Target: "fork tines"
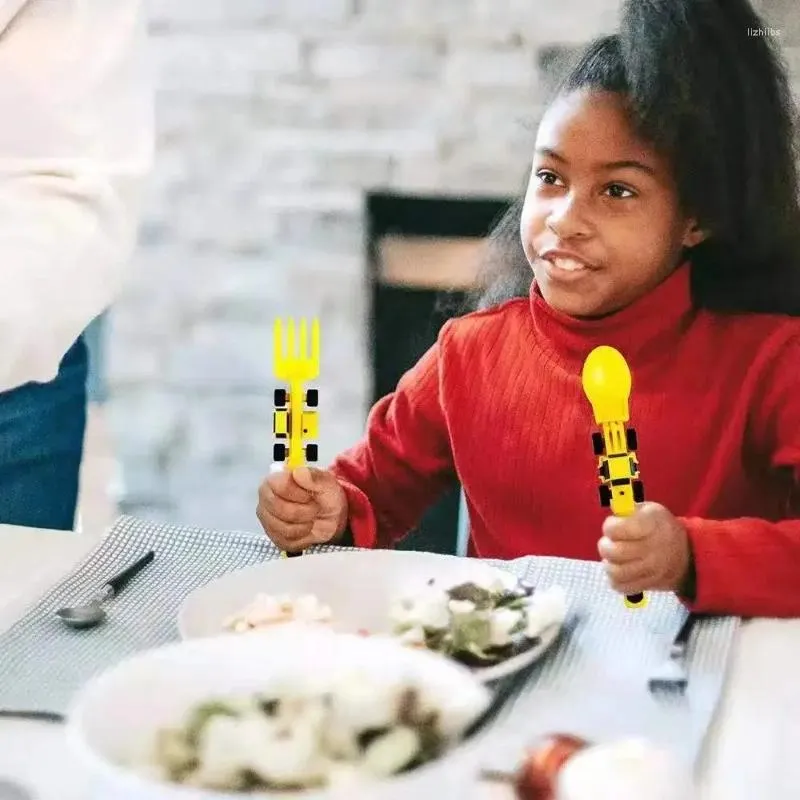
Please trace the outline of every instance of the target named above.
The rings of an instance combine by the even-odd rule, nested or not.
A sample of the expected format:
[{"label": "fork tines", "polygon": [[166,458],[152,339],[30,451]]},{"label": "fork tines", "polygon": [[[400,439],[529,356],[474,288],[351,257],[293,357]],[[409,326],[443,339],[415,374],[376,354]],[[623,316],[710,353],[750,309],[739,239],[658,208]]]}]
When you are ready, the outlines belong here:
[{"label": "fork tines", "polygon": [[310,327],[311,334],[309,342],[309,329],[308,320],[304,318],[299,321],[299,325],[291,318],[285,320],[278,318],[274,324],[274,370],[277,378],[284,380],[309,380],[318,376],[320,357],[320,332],[318,319],[312,319]]}]

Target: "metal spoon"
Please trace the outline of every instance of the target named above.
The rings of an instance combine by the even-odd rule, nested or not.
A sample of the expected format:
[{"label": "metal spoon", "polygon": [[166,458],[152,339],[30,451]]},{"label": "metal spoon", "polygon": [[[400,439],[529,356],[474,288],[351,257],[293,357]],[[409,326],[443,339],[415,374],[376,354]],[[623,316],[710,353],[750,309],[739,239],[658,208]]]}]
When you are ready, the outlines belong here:
[{"label": "metal spoon", "polygon": [[56,615],[67,625],[74,628],[80,629],[93,627],[105,621],[106,613],[102,607],[102,604],[113,598],[142,570],[154,559],[155,555],[154,551],[149,551],[146,555],[139,559],[105,584],[98,593],[89,603],[73,607],[66,607],[56,610]]}]

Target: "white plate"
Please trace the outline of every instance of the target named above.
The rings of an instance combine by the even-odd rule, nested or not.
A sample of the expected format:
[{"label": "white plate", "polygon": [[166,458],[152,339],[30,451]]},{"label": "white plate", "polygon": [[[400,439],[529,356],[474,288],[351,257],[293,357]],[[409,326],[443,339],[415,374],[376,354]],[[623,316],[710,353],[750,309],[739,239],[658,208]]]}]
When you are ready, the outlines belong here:
[{"label": "white plate", "polygon": [[[454,744],[488,705],[491,694],[466,668],[424,651],[408,649],[391,640],[338,635],[324,629],[285,625],[256,634],[234,637],[220,636],[164,646],[132,656],[92,679],[76,696],[68,716],[68,742],[79,764],[87,768],[93,788],[92,800],[238,800],[245,795],[206,791],[168,783],[141,774],[139,770],[147,764],[156,730],[180,724],[191,707],[212,697],[268,692],[290,677],[314,690],[325,690],[337,676],[362,671],[378,677],[381,687],[408,680],[438,707],[443,732]],[[330,790],[269,794],[279,800],[383,800],[421,796],[419,785],[452,769],[450,759],[458,753],[458,747],[437,760],[405,774],[366,785],[362,789]]]},{"label": "white plate", "polygon": [[[190,639],[221,635],[226,619],[251,603],[258,593],[291,595],[312,594],[331,607],[334,617],[332,630],[350,633],[367,630],[374,634],[390,634],[389,609],[394,599],[424,586],[432,578],[446,587],[469,581],[491,580],[499,575],[508,579],[509,573],[476,560],[414,551],[355,550],[310,555],[289,559],[278,559],[227,574],[190,594],[179,610],[178,625],[181,638]],[[510,674],[540,659],[559,635],[565,614],[555,611],[553,624],[543,627],[538,645],[504,662],[474,671],[484,681],[492,681]]]}]

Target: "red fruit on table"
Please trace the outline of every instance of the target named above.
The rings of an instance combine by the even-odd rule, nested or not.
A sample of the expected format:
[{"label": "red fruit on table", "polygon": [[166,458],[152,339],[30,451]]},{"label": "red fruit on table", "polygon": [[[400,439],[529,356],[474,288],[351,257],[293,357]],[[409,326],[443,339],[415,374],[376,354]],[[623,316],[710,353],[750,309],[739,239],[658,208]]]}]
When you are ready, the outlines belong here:
[{"label": "red fruit on table", "polygon": [[554,734],[545,738],[541,744],[528,753],[515,778],[515,790],[519,800],[555,800],[556,779],[560,770],[568,759],[589,744],[585,739],[567,734]]}]

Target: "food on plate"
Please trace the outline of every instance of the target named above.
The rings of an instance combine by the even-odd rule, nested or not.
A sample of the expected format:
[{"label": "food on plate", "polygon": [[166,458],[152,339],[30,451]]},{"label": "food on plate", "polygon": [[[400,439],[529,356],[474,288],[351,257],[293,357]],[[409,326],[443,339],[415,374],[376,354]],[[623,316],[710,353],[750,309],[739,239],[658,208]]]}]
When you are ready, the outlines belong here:
[{"label": "food on plate", "polygon": [[319,600],[316,596],[309,594],[294,597],[287,595],[275,596],[260,592],[251,603],[224,621],[224,629],[239,633],[289,622],[303,622],[328,623],[332,621],[333,616],[331,608]]},{"label": "food on plate", "polygon": [[556,792],[559,773],[567,762],[579,752],[590,746],[585,739],[573,735],[560,733],[546,736],[539,745],[529,751],[518,769],[515,773],[504,773],[489,771],[484,772],[482,778],[486,780],[512,784],[518,800],[562,800]]},{"label": "food on plate", "polygon": [[[558,586],[536,591],[510,574],[499,571],[492,579],[481,582],[465,582],[450,586],[432,578],[422,587],[394,599],[389,610],[388,626],[390,634],[409,646],[433,650],[469,666],[484,667],[496,664],[536,646],[546,629],[563,624],[566,611],[566,600],[563,588]],[[331,607],[312,594],[275,596],[261,593],[247,606],[224,621],[225,630],[243,632],[289,622],[331,623],[334,619]],[[358,629],[360,635],[371,635],[376,632]]]},{"label": "food on plate", "polygon": [[399,598],[393,605],[390,614],[393,632],[408,644],[440,652],[470,666],[488,666],[505,660],[537,645],[545,629],[563,622],[566,611],[566,597],[562,587],[554,586],[540,592],[517,581],[509,574],[483,583],[468,582],[453,586],[442,586],[433,578],[424,589]]},{"label": "food on plate", "polygon": [[171,782],[209,790],[241,792],[321,788],[385,778],[415,768],[440,756],[459,736],[440,720],[440,709],[420,687],[408,681],[381,679],[368,674],[354,673],[314,687],[296,682],[285,684],[264,695],[212,699],[193,708],[180,726],[157,732],[154,762],[147,771]]},{"label": "food on plate", "polygon": [[556,800],[692,800],[695,794],[689,771],[681,766],[671,753],[642,739],[632,738],[594,745],[578,753],[565,764],[558,777]]}]

